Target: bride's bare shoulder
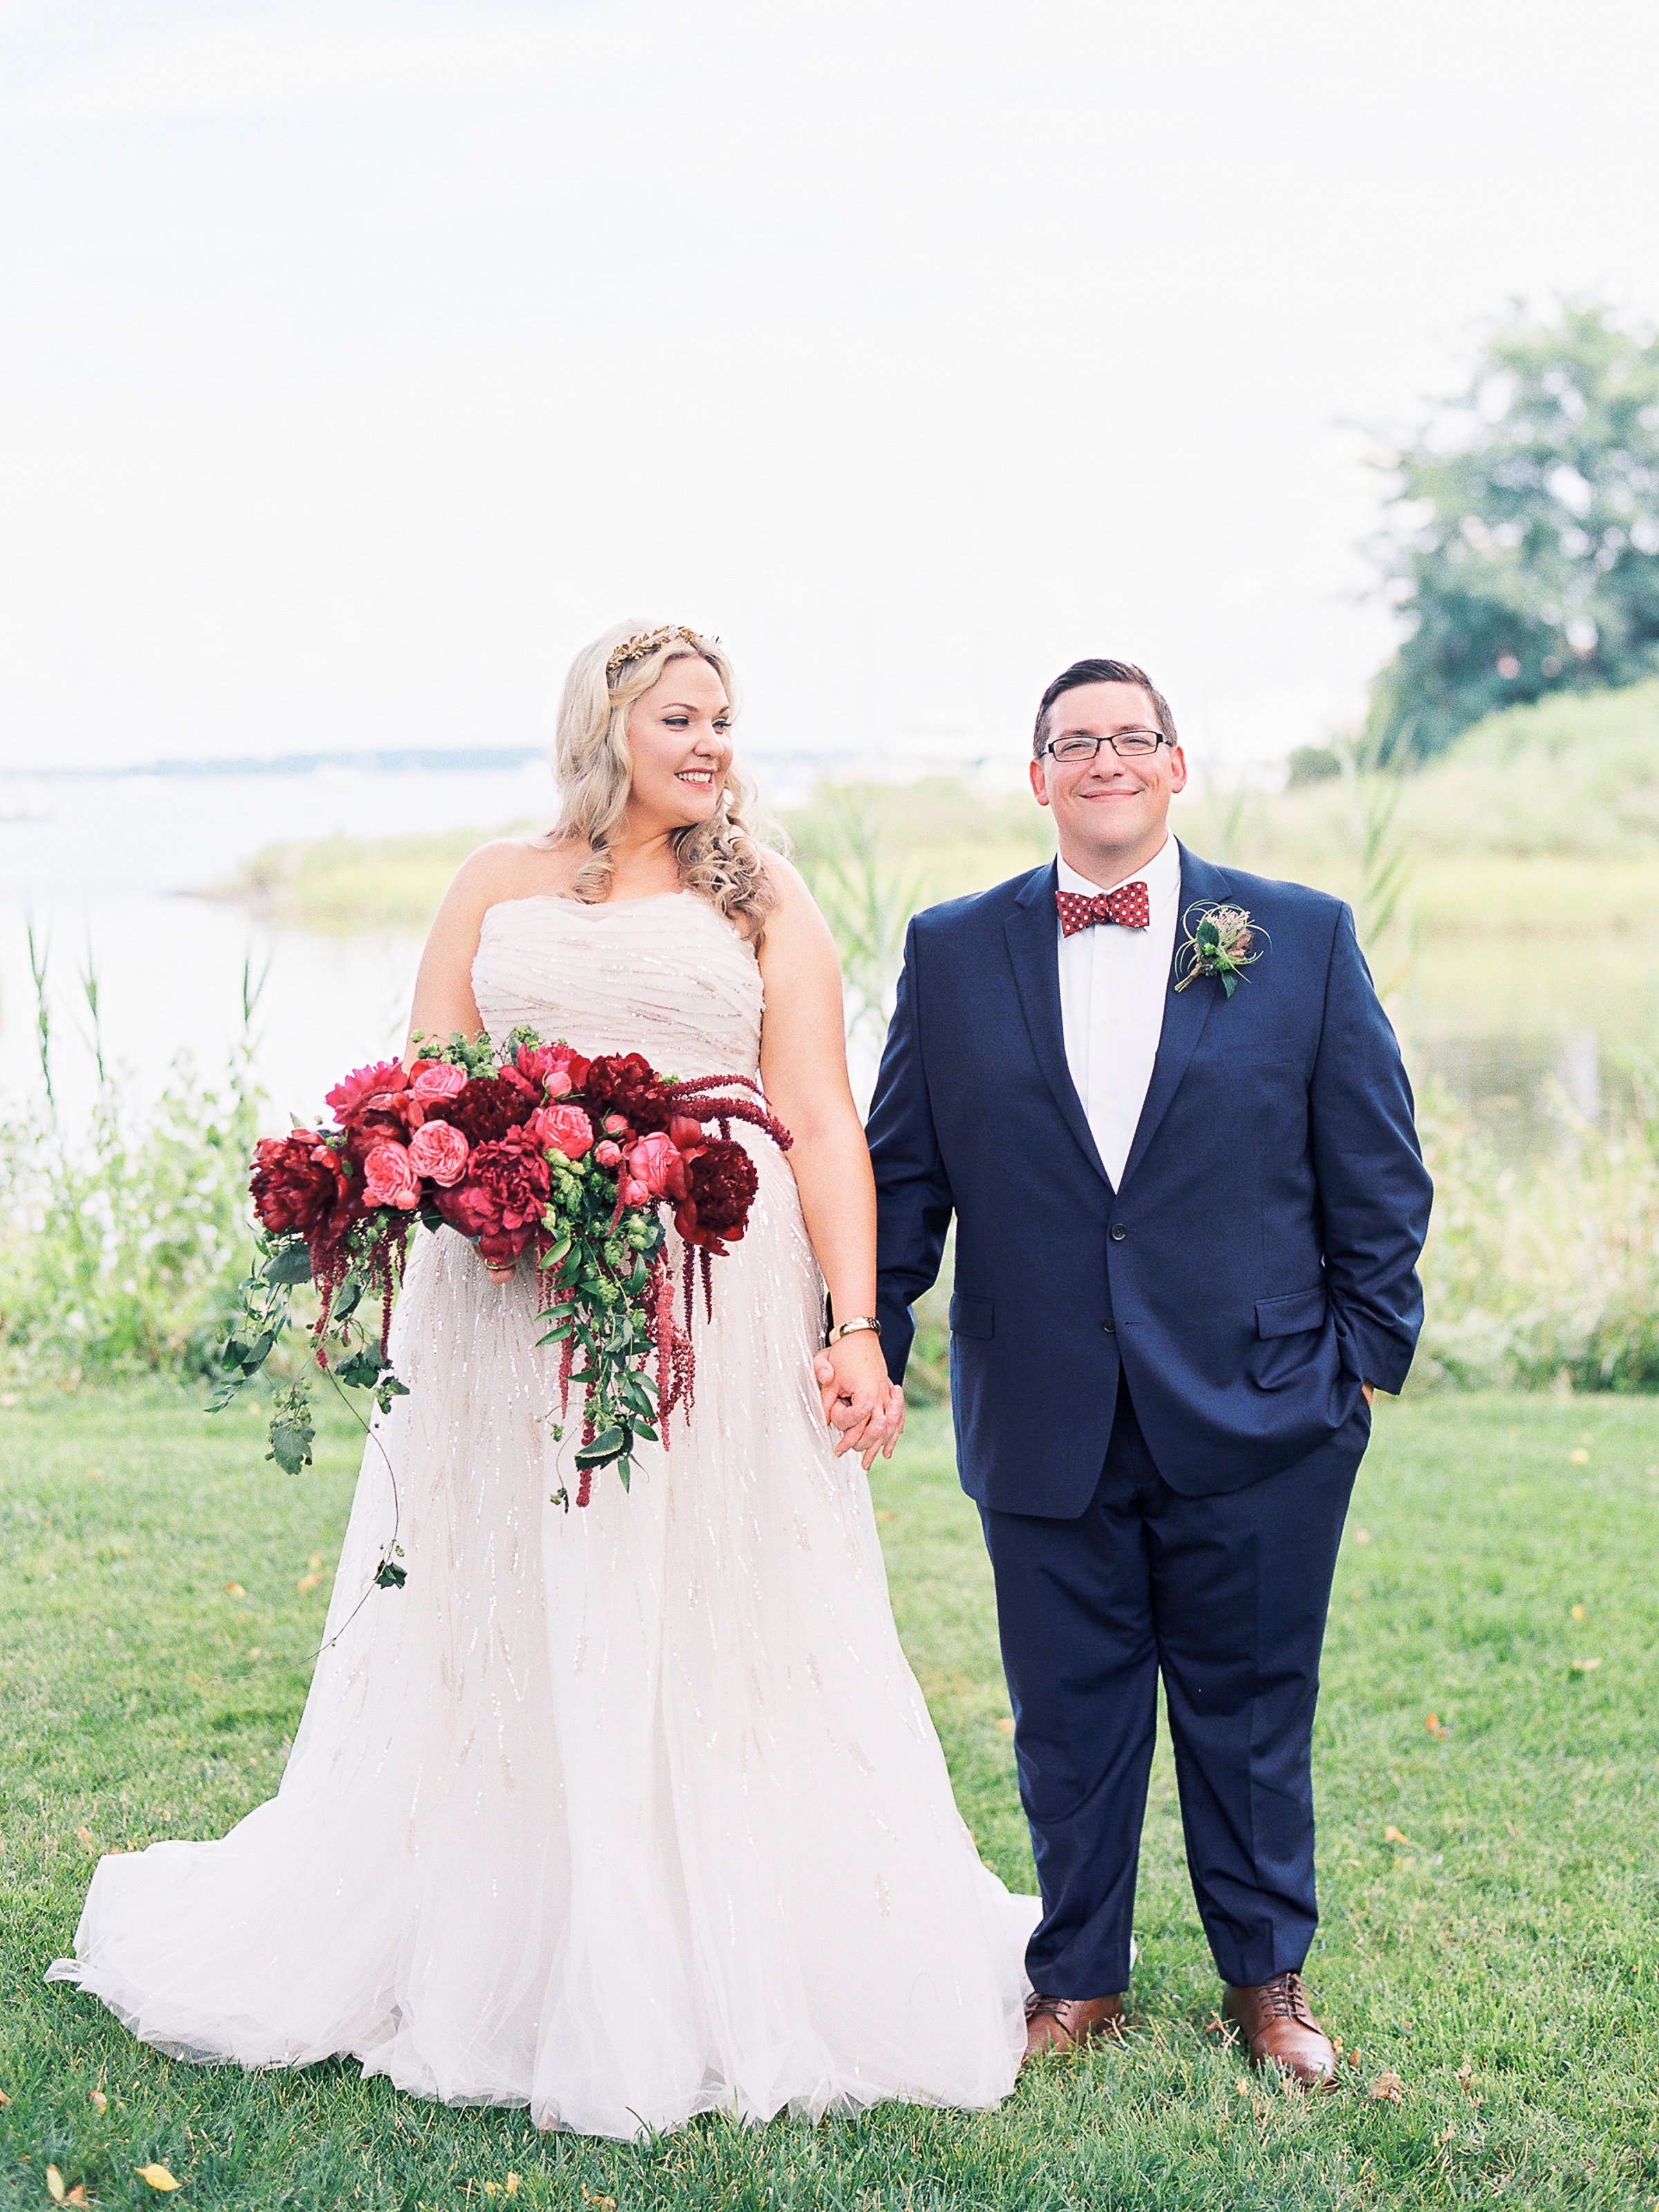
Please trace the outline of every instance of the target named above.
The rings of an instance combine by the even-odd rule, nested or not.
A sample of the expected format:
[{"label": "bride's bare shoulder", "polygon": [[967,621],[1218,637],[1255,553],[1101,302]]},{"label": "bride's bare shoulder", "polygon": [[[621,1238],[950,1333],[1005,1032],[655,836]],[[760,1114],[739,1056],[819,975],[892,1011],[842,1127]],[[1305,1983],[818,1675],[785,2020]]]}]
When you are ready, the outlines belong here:
[{"label": "bride's bare shoulder", "polygon": [[567,892],[583,857],[574,849],[573,841],[552,834],[501,836],[480,845],[463,860],[450,884],[447,902],[483,912],[489,906],[521,897]]}]

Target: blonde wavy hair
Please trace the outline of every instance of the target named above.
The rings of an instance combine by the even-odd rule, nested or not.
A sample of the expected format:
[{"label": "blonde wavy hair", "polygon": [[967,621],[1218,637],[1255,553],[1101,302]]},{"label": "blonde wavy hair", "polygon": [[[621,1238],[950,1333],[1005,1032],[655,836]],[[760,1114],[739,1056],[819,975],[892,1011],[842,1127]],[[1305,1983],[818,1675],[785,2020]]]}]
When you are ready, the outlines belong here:
[{"label": "blonde wavy hair", "polygon": [[[634,777],[627,728],[631,704],[652,688],[675,659],[700,657],[714,668],[735,713],[736,689],[729,659],[716,640],[678,635],[609,673],[609,657],[624,641],[649,633],[652,625],[635,622],[613,627],[578,653],[567,677],[559,711],[552,762],[562,812],[547,842],[581,841],[589,849],[570,886],[570,895],[586,903],[604,902],[615,866],[611,841],[624,817]],[[769,830],[757,825],[757,794],[733,758],[709,820],[684,826],[670,836],[683,888],[705,896],[751,941],[758,942],[776,895],[763,857],[763,842],[774,842]]]}]

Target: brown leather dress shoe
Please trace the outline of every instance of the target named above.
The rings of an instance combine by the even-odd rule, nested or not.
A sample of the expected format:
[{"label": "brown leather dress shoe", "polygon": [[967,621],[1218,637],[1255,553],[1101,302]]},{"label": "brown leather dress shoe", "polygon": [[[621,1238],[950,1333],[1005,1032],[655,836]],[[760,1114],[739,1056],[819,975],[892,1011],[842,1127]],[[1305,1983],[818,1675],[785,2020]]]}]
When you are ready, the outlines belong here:
[{"label": "brown leather dress shoe", "polygon": [[1310,2010],[1300,1973],[1288,1970],[1256,1986],[1226,1988],[1224,2011],[1243,2032],[1254,2063],[1274,2066],[1299,2084],[1333,2088],[1337,2080],[1335,2050]]},{"label": "brown leather dress shoe", "polygon": [[1068,1999],[1036,1993],[1026,2001],[1026,2059],[1053,2051],[1068,2051],[1104,2035],[1122,2041],[1125,2015],[1121,1995],[1112,1995],[1092,1999]]}]

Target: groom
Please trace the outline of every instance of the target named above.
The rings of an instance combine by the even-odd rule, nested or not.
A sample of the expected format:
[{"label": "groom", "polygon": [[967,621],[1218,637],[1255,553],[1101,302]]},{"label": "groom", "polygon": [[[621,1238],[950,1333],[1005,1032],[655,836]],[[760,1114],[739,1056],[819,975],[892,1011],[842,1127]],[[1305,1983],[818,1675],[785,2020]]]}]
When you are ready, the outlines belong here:
[{"label": "groom", "polygon": [[[1161,1672],[1165,1687],[1190,1875],[1231,2017],[1255,2058],[1308,2082],[1334,2079],[1334,2049],[1310,2011],[1299,1974],[1316,1924],[1310,1750],[1321,1645],[1343,1518],[1370,1429],[1372,1389],[1401,1389],[1422,1317],[1416,1266],[1431,1206],[1405,1071],[1343,903],[1320,892],[1211,866],[1170,837],[1166,816],[1187,773],[1169,704],[1135,665],[1095,659],[1075,663],[1047,688],[1036,719],[1030,785],[1056,819],[1058,863],[915,916],[868,1130],[879,1199],[879,1310],[892,1376],[902,1379],[914,1329],[909,1304],[934,1281],[954,1213],[951,1376],[961,1480],[980,1508],[994,1571],[1022,1797],[1031,1830],[1043,1910],[1029,1948],[1028,2055],[1120,2031],[1129,1977],[1133,1891]],[[1218,908],[1222,950],[1200,925]]]}]

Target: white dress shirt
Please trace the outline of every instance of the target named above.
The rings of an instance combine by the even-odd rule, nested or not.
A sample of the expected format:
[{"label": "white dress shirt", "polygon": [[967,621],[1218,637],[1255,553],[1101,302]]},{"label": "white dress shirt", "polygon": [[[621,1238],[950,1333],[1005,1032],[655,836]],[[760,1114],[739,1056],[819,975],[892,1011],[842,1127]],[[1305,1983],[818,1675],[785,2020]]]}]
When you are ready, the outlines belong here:
[{"label": "white dress shirt", "polygon": [[[1173,956],[1180,899],[1180,847],[1172,836],[1150,862],[1119,880],[1145,882],[1152,915],[1145,930],[1101,923],[1059,939],[1059,975],[1064,1043],[1068,1066],[1101,1158],[1115,1188],[1121,1184],[1158,1048]],[[1086,879],[1060,858],[1058,861],[1058,888],[1092,897],[1118,887]]]}]

